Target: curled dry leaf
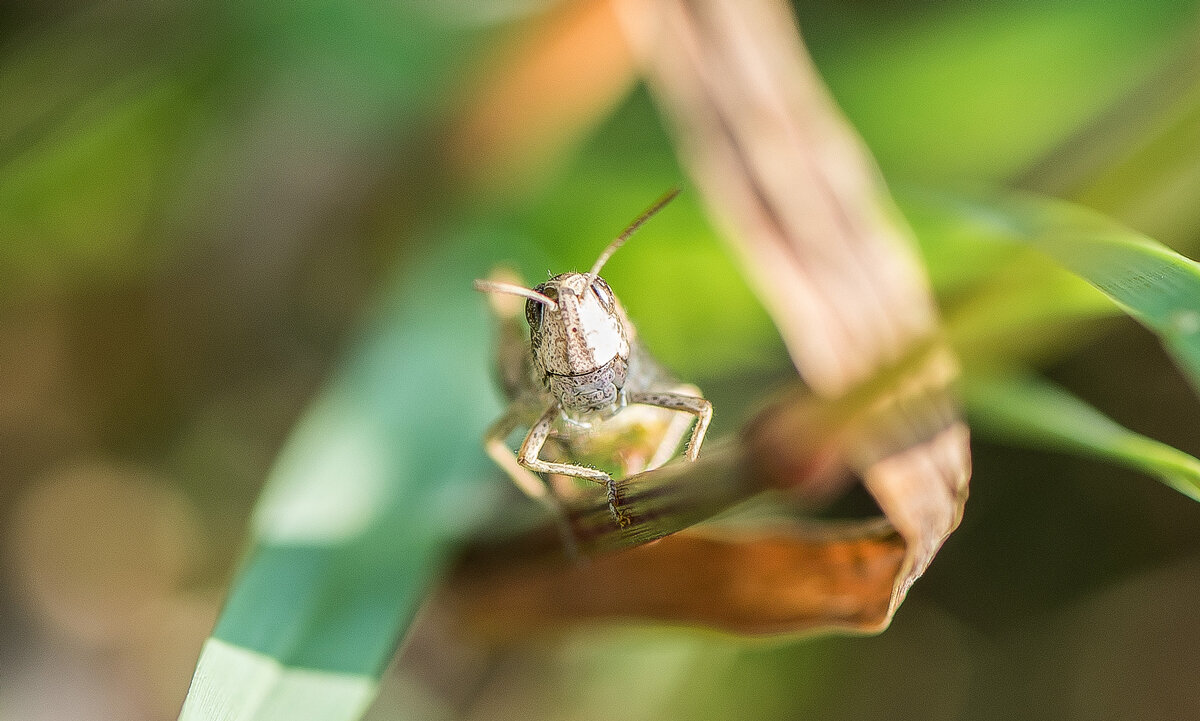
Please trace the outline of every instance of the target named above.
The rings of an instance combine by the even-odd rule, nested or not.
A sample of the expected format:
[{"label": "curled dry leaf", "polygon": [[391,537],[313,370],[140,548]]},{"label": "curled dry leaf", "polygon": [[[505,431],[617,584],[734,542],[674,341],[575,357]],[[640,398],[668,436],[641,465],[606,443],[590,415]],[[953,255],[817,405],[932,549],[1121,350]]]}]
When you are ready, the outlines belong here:
[{"label": "curled dry leaf", "polygon": [[[956,361],[940,338],[933,302],[909,238],[867,152],[835,107],[805,53],[789,9],[783,0],[625,0],[617,3],[649,84],[674,133],[679,154],[777,324],[806,387],[784,395],[758,414],[734,441],[708,448],[698,463],[676,463],[626,480],[624,494],[634,522],[627,530],[613,526],[603,503],[572,509],[572,524],[589,564],[563,563],[550,529],[471,550],[447,585],[443,597],[479,630],[503,636],[582,620],[639,619],[702,625],[743,633],[778,633],[830,629],[873,631],[883,628],[961,517],[970,471],[968,436],[950,389],[958,373]],[[886,519],[821,526],[786,513],[767,524],[696,524],[764,491],[818,501],[841,491],[857,476],[875,499]]]},{"label": "curled dry leaf", "polygon": [[[492,638],[514,638],[527,631],[534,619],[540,627],[563,627],[582,621],[625,619],[708,626],[746,634],[781,633],[828,628],[873,628],[887,613],[888,600],[896,569],[904,555],[904,544],[891,528],[881,523],[860,524],[816,535],[799,528],[764,529],[747,534],[682,533],[621,553],[602,556],[587,564],[565,566],[551,572],[542,564],[528,561],[506,568],[502,579],[488,573],[470,573],[457,578],[454,599],[476,630]],[[489,566],[477,563],[476,571]]]}]

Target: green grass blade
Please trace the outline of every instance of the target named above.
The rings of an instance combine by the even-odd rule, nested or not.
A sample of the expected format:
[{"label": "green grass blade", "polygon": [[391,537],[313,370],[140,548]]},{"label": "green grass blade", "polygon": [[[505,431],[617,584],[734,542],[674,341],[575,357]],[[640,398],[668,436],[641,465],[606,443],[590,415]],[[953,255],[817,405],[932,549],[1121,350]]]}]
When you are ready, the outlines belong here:
[{"label": "green grass blade", "polygon": [[972,427],[983,433],[1020,445],[1047,450],[1067,451],[1108,461],[1152,475],[1193,499],[1200,500],[1200,460],[1170,446],[1148,438],[1123,427],[1086,403],[1053,384],[1032,376],[1007,376],[1003,377],[974,377],[964,386],[964,397]]},{"label": "green grass blade", "polygon": [[181,718],[190,721],[214,719],[290,719],[356,719],[373,697],[377,680],[446,554],[467,525],[478,521],[495,501],[496,475],[484,457],[479,440],[487,423],[499,413],[489,373],[491,336],[482,299],[471,291],[471,279],[486,269],[487,244],[429,243],[442,249],[403,274],[396,293],[345,368],[300,423],[277,462],[255,513],[253,550],[236,580],[211,639],[205,646]]},{"label": "green grass blade", "polygon": [[953,202],[955,211],[976,226],[979,237],[1022,242],[1043,252],[1100,290],[1128,314],[1159,335],[1164,345],[1195,387],[1200,388],[1200,265],[1155,241],[1116,224],[1102,215],[1069,203],[1028,195],[1016,195],[992,202],[959,199]]}]

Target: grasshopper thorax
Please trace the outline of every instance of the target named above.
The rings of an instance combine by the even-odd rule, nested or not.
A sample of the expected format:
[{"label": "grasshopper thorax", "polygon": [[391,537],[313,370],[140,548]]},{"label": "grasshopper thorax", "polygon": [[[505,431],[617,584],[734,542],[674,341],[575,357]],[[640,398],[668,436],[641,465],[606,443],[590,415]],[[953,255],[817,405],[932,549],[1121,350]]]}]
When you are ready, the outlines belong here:
[{"label": "grasshopper thorax", "polygon": [[602,278],[586,273],[564,273],[536,287],[534,291],[553,301],[553,305],[530,298],[525,306],[530,328],[531,349],[535,366],[552,392],[568,413],[611,410],[620,405],[629,360],[632,329],[612,290]]}]

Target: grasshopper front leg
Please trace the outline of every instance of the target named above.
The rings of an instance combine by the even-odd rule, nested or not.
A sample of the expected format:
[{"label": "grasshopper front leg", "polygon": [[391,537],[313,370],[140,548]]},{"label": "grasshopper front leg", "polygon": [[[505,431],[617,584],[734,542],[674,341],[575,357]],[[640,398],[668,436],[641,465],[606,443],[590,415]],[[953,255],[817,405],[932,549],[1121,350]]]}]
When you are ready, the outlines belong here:
[{"label": "grasshopper front leg", "polygon": [[628,403],[648,405],[693,414],[697,419],[684,456],[691,461],[696,460],[712,417],[713,408],[711,402],[703,398],[678,392],[633,392],[628,394]]},{"label": "grasshopper front leg", "polygon": [[485,449],[488,454],[510,477],[513,481],[526,495],[542,504],[551,514],[555,520],[567,555],[573,559],[578,558],[578,550],[567,512],[558,498],[547,483],[519,463],[504,441],[520,425],[520,414],[517,406],[510,406],[506,413],[490,426],[485,434]]},{"label": "grasshopper front leg", "polygon": [[615,481],[609,474],[597,469],[571,464],[550,462],[540,459],[539,455],[550,434],[554,422],[561,413],[559,403],[552,403],[539,419],[531,428],[517,454],[517,461],[523,468],[542,473],[553,473],[586,479],[606,485],[610,511],[615,522],[622,528],[628,526],[631,522],[627,515],[618,509],[619,497]]}]

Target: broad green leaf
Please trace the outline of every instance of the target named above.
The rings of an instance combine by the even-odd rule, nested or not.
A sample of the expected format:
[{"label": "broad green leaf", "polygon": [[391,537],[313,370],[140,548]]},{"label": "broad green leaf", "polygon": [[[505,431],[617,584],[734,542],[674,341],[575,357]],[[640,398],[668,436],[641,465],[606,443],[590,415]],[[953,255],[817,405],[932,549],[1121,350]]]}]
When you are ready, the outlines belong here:
[{"label": "broad green leaf", "polygon": [[1200,500],[1200,460],[1172,447],[1141,435],[1121,426],[1086,403],[1053,384],[1033,376],[970,377],[964,387],[964,396],[972,427],[982,432],[1020,445],[1043,449],[1072,452],[1113,462],[1154,476],[1193,499]]},{"label": "broad green leaf", "polygon": [[277,461],[255,514],[253,549],[236,580],[213,635],[205,647],[182,715],[182,719],[355,719],[373,697],[376,682],[446,554],[467,525],[477,523],[495,503],[496,473],[482,453],[480,439],[486,426],[499,412],[489,372],[491,335],[482,299],[470,291],[472,278],[486,271],[490,248],[506,244],[456,234],[429,245],[442,248],[406,270],[394,286],[398,289],[343,369],[303,419]]}]

